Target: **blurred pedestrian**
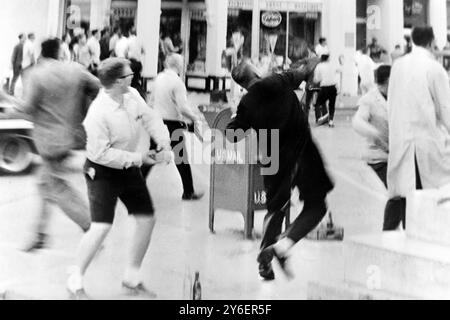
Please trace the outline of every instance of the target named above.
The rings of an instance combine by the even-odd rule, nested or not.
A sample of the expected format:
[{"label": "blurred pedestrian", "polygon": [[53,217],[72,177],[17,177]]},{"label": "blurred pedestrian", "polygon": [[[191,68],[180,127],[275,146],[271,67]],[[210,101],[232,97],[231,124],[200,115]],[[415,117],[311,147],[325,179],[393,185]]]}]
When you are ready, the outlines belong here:
[{"label": "blurred pedestrian", "polygon": [[328,52],[324,52],[321,57],[321,63],[315,68],[314,82],[319,84],[320,90],[316,103],[315,107],[316,113],[316,123],[319,124],[320,120],[321,115],[320,111],[328,102],[328,123],[330,128],[334,128],[335,107],[338,89],[337,90],[338,82],[338,69],[330,60],[330,56]]},{"label": "blurred pedestrian", "polygon": [[[232,77],[240,85],[248,91],[239,104],[236,116],[228,126],[230,130],[245,130],[254,129],[258,134],[259,130],[277,130],[279,137],[278,145],[273,145],[270,152],[279,154],[279,170],[273,175],[264,175],[264,183],[267,194],[267,205],[268,213],[265,217],[261,250],[258,259],[260,276],[266,280],[273,280],[275,276],[271,263],[274,256],[288,277],[293,277],[288,267],[288,255],[293,246],[310,233],[322,220],[327,213],[326,196],[333,188],[333,184],[326,171],[322,158],[314,141],[306,118],[300,107],[298,98],[294,91],[299,87],[302,82],[307,80],[317,64],[313,59],[299,69],[280,74],[276,74],[262,79],[254,66],[246,62],[242,63],[232,71]],[[281,235],[286,208],[290,207],[291,192],[297,186],[299,190],[301,198],[304,202],[304,207],[301,214],[285,234]],[[269,136],[274,133],[269,131]]]},{"label": "blurred pedestrian", "polygon": [[128,51],[129,45],[129,41],[128,37],[129,35],[127,31],[125,31],[121,30],[123,31],[119,33],[119,37],[116,43],[115,48],[115,57],[122,58],[126,58],[126,55]]},{"label": "blurred pedestrian", "polygon": [[126,270],[122,286],[136,294],[147,292],[141,280],[140,269],[149,245],[155,224],[153,203],[144,178],[139,169],[144,163],[151,164],[156,162],[150,158],[149,147],[150,137],[157,143],[157,150],[170,153],[170,139],[169,134],[159,115],[147,106],[136,90],[130,88],[132,73],[127,60],[116,58],[104,60],[99,69],[99,76],[104,88],[93,103],[84,122],[87,134],[87,160],[85,166],[85,176],[88,188],[92,220],[92,227],[82,240],[79,248],[77,266],[67,281],[67,287],[73,298],[80,299],[86,296],[84,289],[84,276],[96,253],[109,232],[113,224],[117,202],[120,198],[129,212],[135,219],[136,227],[130,250],[130,256],[126,263]]},{"label": "blurred pedestrian", "polygon": [[74,120],[82,107],[80,98],[82,90],[89,88],[95,93],[99,85],[97,80],[77,65],[64,63],[59,61],[60,53],[60,41],[56,39],[50,39],[43,42],[40,62],[30,70],[28,85],[24,102],[20,109],[29,116],[34,125],[33,140],[42,159],[42,170],[39,183],[39,191],[41,199],[41,206],[33,241],[24,249],[28,252],[43,248],[45,244],[50,212],[49,204],[57,204],[84,232],[90,229],[90,218],[87,205],[75,189],[71,187],[67,176],[68,170],[65,163],[74,148],[76,138],[74,128]]},{"label": "blurred pedestrian", "polygon": [[115,55],[115,50],[118,39],[119,41],[121,31],[119,27],[115,26],[113,29],[113,32],[110,39],[109,45],[110,57],[114,57]]},{"label": "blurred pedestrian", "polygon": [[361,98],[358,104],[359,108],[353,119],[353,127],[357,133],[368,139],[368,151],[364,158],[368,164],[375,172],[386,187],[387,189],[387,173],[389,145],[389,131],[388,120],[387,99],[391,67],[385,65],[379,67],[376,73],[376,78],[377,86],[372,89],[365,95]]},{"label": "blurred pedestrian", "polygon": [[327,39],[325,38],[321,38],[319,39],[319,43],[316,47],[315,50],[316,55],[320,58],[325,54],[329,54],[329,51],[327,43]]},{"label": "blurred pedestrian", "polygon": [[383,54],[387,54],[387,51],[382,47],[378,44],[378,39],[374,37],[372,40],[371,44],[368,46],[368,50],[370,58],[376,63],[381,63],[382,56]]},{"label": "blurred pedestrian", "polygon": [[103,61],[109,58],[110,56],[110,46],[109,46],[111,38],[110,35],[110,29],[107,27],[102,30],[101,35],[100,45],[101,51],[100,60]]},{"label": "blurred pedestrian", "polygon": [[20,34],[18,38],[19,38],[19,42],[14,48],[11,60],[11,63],[13,71],[13,77],[10,85],[9,92],[13,97],[15,93],[15,87],[17,82],[19,78],[22,74],[22,66],[23,60],[24,46],[26,39],[25,35],[24,34]]},{"label": "blurred pedestrian", "polygon": [[35,49],[35,35],[34,33],[30,33],[27,40],[25,41],[23,51],[22,69],[24,73],[28,70],[27,69],[35,65],[37,58],[36,60]]},{"label": "blurred pedestrian", "polygon": [[66,62],[71,62],[73,57],[73,54],[71,48],[72,39],[69,33],[66,33],[63,38],[63,41],[61,45],[61,61]]},{"label": "blurred pedestrian", "polygon": [[74,51],[76,59],[75,61],[82,65],[83,66],[88,70],[90,69],[91,63],[92,62],[91,58],[91,54],[88,46],[86,36],[83,32],[82,34],[78,36],[77,42],[75,46],[74,47]]},{"label": "blurred pedestrian", "polygon": [[402,50],[400,45],[396,45],[395,48],[395,49],[391,54],[392,65],[393,64],[394,64],[396,60],[403,56],[404,54],[403,50]]},{"label": "blurred pedestrian", "polygon": [[168,128],[172,139],[172,148],[177,149],[175,162],[183,183],[183,194],[182,199],[186,201],[195,200],[200,200],[204,194],[195,192],[194,187],[192,173],[186,148],[185,137],[182,132],[187,128],[186,119],[195,125],[199,125],[200,118],[190,109],[188,104],[187,91],[186,87],[180,76],[183,70],[184,64],[184,60],[182,56],[177,54],[172,54],[168,56],[166,63],[166,69],[158,75],[155,81],[150,101],[150,105],[162,115],[165,124]]},{"label": "blurred pedestrian", "polygon": [[135,88],[146,101],[146,94],[142,77],[143,63],[143,58],[145,54],[144,46],[143,46],[142,42],[138,39],[136,29],[134,28],[130,31],[130,36],[128,42],[128,49],[126,55],[127,59],[130,60],[130,65],[134,75],[132,80],[131,87]]},{"label": "blurred pedestrian", "polygon": [[450,84],[447,72],[439,62],[434,59],[433,52],[435,41],[433,27],[417,27],[412,30],[412,40],[415,45],[411,53],[399,59],[393,67],[389,88],[388,99],[389,139],[388,182],[390,200],[388,206],[394,207],[391,215],[385,218],[384,230],[388,231],[397,229],[402,221],[405,229],[406,198],[417,189],[436,189],[450,184],[450,146],[448,142],[450,138]]},{"label": "blurred pedestrian", "polygon": [[97,30],[93,30],[91,34],[91,36],[87,42],[87,46],[89,50],[90,56],[90,61],[89,68],[88,68],[91,73],[96,74],[96,71],[100,63],[101,52],[100,39],[100,32]]},{"label": "blurred pedestrian", "polygon": [[374,71],[376,70],[376,66],[374,62],[367,53],[368,52],[366,48],[362,48],[361,54],[357,55],[356,60],[357,67],[360,80],[360,86],[361,94],[364,95],[368,92],[374,87],[375,83],[375,78]]}]

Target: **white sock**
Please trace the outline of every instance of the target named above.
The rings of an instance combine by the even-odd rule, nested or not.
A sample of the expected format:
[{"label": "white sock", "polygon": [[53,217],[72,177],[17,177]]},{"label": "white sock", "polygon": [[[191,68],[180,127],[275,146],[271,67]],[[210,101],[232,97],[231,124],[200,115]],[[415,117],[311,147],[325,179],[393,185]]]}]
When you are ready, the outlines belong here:
[{"label": "white sock", "polygon": [[133,286],[138,286],[140,283],[140,270],[136,268],[132,267],[130,267],[126,269],[124,277],[124,280],[128,285]]},{"label": "white sock", "polygon": [[283,256],[285,256],[288,252],[294,245],[295,243],[290,239],[286,237],[279,241],[274,245],[276,252]]},{"label": "white sock", "polygon": [[74,266],[69,269],[69,277],[68,282],[67,284],[69,289],[75,292],[75,291],[82,290],[84,287],[84,279],[83,275],[82,275],[79,267]]}]

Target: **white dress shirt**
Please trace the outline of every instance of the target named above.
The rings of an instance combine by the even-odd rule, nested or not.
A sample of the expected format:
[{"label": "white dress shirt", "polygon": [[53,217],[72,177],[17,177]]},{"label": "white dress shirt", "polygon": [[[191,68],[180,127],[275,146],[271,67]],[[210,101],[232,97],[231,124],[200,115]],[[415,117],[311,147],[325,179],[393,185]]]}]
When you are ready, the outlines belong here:
[{"label": "white dress shirt", "polygon": [[317,67],[315,71],[314,80],[316,83],[320,83],[320,87],[325,87],[334,86],[338,84],[338,69],[330,62],[321,62]]},{"label": "white dress shirt", "polygon": [[157,77],[154,84],[154,89],[151,98],[150,105],[162,116],[164,120],[177,121],[183,121],[183,116],[181,112],[182,108],[187,107],[188,102],[186,86],[179,76],[173,70],[167,69],[160,73]]},{"label": "white dress shirt", "polygon": [[35,64],[36,59],[35,58],[35,50],[34,43],[27,39],[24,45],[23,54],[22,68],[25,69]]},{"label": "white dress shirt", "polygon": [[158,145],[165,146],[170,146],[170,136],[167,128],[163,123],[160,115],[149,107],[135,89],[130,88],[130,92],[124,96],[124,103],[121,105],[115,101],[102,89],[98,96],[92,104],[85,120],[84,125],[87,135],[87,158],[94,163],[115,169],[126,169],[132,167],[138,167],[142,166],[142,153],[150,149],[150,136]]},{"label": "white dress shirt", "polygon": [[129,37],[128,46],[128,53],[127,58],[130,59],[134,59],[140,62],[142,61],[143,50],[143,46],[142,44],[137,37],[133,35]]},{"label": "white dress shirt", "polygon": [[323,56],[321,55],[329,54],[329,50],[327,46],[323,46],[320,44],[318,44],[315,49],[316,53],[319,58]]},{"label": "white dress shirt", "polygon": [[89,47],[89,51],[91,58],[91,62],[98,64],[100,63],[101,49],[99,41],[93,36],[91,37],[90,37],[87,43],[88,49]]},{"label": "white dress shirt", "polygon": [[128,50],[129,44],[129,39],[126,37],[121,37],[117,42],[115,47],[115,51],[116,57],[121,58],[126,58],[126,54]]}]

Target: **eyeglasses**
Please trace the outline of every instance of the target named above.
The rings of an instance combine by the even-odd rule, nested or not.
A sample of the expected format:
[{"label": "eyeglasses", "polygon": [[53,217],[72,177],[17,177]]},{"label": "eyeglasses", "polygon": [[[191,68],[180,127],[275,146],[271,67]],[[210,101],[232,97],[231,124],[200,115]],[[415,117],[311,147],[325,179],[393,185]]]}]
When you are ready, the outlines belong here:
[{"label": "eyeglasses", "polygon": [[121,77],[118,78],[120,79],[126,79],[126,78],[134,76],[134,73],[130,73],[132,74],[125,75]]}]

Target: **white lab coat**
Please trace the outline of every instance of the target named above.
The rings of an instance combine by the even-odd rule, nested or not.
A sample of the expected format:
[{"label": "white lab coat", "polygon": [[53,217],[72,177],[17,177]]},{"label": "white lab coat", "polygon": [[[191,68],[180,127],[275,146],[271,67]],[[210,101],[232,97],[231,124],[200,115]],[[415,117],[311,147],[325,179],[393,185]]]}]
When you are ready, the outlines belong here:
[{"label": "white lab coat", "polygon": [[390,197],[406,197],[416,188],[415,169],[415,156],[417,159],[418,167],[422,184],[425,189],[441,187],[450,183],[450,85],[448,76],[444,69],[433,57],[430,52],[423,48],[418,47],[413,49],[413,52],[397,60],[392,70],[389,89],[388,106],[390,151],[389,158],[388,179],[389,193]]}]

